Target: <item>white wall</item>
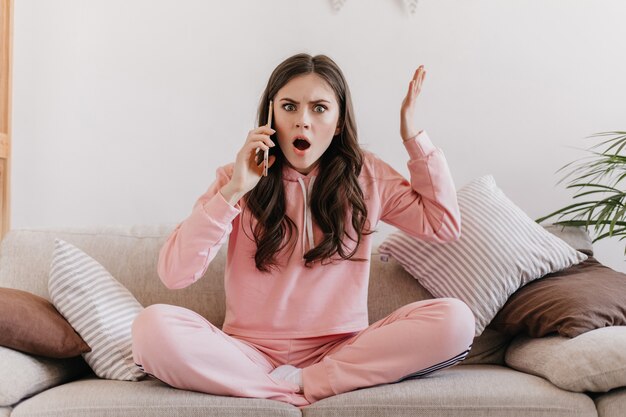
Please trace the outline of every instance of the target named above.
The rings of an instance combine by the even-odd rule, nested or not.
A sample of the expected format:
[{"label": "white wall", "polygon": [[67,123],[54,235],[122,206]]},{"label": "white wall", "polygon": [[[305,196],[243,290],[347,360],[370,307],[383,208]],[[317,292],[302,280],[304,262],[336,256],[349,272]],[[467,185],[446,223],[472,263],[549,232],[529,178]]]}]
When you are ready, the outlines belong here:
[{"label": "white wall", "polygon": [[[342,67],[353,93],[361,142],[407,176],[406,155],[399,136],[399,107],[414,68],[423,63],[428,72],[419,101],[419,127],[426,128],[435,144],[444,150],[458,189],[476,176],[492,174],[503,191],[534,220],[570,203],[573,193],[566,191],[555,171],[566,163],[586,155],[572,147],[587,148],[593,142],[585,137],[600,131],[625,130],[626,3],[619,0],[504,1],[500,0],[420,0],[415,16],[408,13],[402,0],[349,0],[339,12],[333,12],[330,0],[217,1],[112,0],[20,0],[15,2],[13,117],[12,228],[177,222],[182,221],[214,178],[215,167],[231,161],[254,123],[257,102],[273,67],[296,52],[327,53]],[[626,271],[622,243],[616,239],[595,244],[596,258],[615,269]],[[377,238],[378,243],[393,228],[384,227]]]}]

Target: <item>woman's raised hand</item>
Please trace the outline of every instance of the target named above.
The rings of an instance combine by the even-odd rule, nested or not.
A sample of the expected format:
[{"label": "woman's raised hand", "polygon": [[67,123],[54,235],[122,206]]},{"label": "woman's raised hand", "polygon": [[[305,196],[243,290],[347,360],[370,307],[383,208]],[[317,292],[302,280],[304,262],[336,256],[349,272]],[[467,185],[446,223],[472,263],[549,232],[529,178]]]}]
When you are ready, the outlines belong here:
[{"label": "woman's raised hand", "polygon": [[401,122],[400,131],[403,142],[417,135],[420,131],[415,127],[416,111],[416,100],[421,91],[422,83],[425,77],[426,72],[422,64],[415,72],[413,77],[409,84],[408,90],[401,107]]},{"label": "woman's raised hand", "polygon": [[[267,125],[263,125],[250,131],[243,146],[237,154],[232,178],[221,190],[222,194],[226,200],[233,204],[237,201],[245,194],[256,186],[263,174],[264,162],[257,164],[256,148],[259,148],[261,153],[275,145],[269,137],[276,132]],[[272,166],[276,158],[274,155],[270,155],[268,161],[268,168]]]}]

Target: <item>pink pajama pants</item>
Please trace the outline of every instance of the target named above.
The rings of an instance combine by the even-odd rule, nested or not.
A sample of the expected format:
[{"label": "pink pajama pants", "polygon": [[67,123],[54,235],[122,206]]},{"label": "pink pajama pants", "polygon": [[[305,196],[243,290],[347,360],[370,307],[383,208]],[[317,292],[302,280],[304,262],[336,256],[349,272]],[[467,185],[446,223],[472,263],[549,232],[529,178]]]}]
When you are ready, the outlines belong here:
[{"label": "pink pajama pants", "polygon": [[[218,395],[271,399],[286,402],[302,407],[327,397],[361,388],[419,377],[460,362],[466,357],[472,344],[475,327],[474,316],[465,303],[453,298],[441,298],[414,302],[406,305],[361,331],[348,333],[297,339],[270,339],[245,337],[227,334],[196,313],[186,308],[162,304],[150,305],[139,314],[132,325],[132,346],[134,361],[147,373],[174,387]],[[304,393],[298,393],[299,388],[296,384],[270,376],[272,370],[284,363],[303,368]]]}]

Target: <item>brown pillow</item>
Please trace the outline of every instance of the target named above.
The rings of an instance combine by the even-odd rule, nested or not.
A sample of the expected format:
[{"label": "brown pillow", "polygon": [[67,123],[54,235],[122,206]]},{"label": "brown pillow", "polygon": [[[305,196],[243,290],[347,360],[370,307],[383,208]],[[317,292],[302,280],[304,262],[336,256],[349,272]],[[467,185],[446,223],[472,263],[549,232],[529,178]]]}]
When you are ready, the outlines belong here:
[{"label": "brown pillow", "polygon": [[618,272],[601,264],[588,252],[582,251],[590,256],[585,261],[561,271],[549,274],[522,287],[512,295],[494,318],[489,327],[495,330],[511,335],[523,333],[533,337],[541,337],[555,332],[564,337],[574,337],[591,330],[608,326],[619,326],[626,325],[626,274]]},{"label": "brown pillow", "polygon": [[80,336],[48,300],[31,293],[19,290],[7,288],[0,288],[0,345],[27,353],[42,356],[54,358],[70,358],[92,350]]}]

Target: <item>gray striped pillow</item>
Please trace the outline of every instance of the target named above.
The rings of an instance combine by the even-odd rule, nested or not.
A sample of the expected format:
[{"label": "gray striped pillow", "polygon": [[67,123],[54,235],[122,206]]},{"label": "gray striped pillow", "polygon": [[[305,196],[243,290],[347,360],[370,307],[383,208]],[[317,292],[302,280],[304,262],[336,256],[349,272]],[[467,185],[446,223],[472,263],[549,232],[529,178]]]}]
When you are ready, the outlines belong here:
[{"label": "gray striped pillow", "polygon": [[100,378],[135,381],[146,375],[134,364],[131,347],[131,326],[134,319],[143,308],[133,295],[96,261],[76,247],[60,239],[55,239],[55,248],[49,276],[48,286],[51,302],[93,350],[81,355]]},{"label": "gray striped pillow", "polygon": [[486,175],[471,181],[457,192],[461,216],[461,235],[459,240],[443,244],[425,241],[412,237],[401,231],[393,232],[380,246],[378,251],[392,256],[435,297],[453,297],[464,301],[473,312],[476,320],[476,336],[480,335],[513,293],[522,286],[549,273],[564,269],[587,259],[586,255],[577,251],[532,220],[499,190],[492,175]]}]

